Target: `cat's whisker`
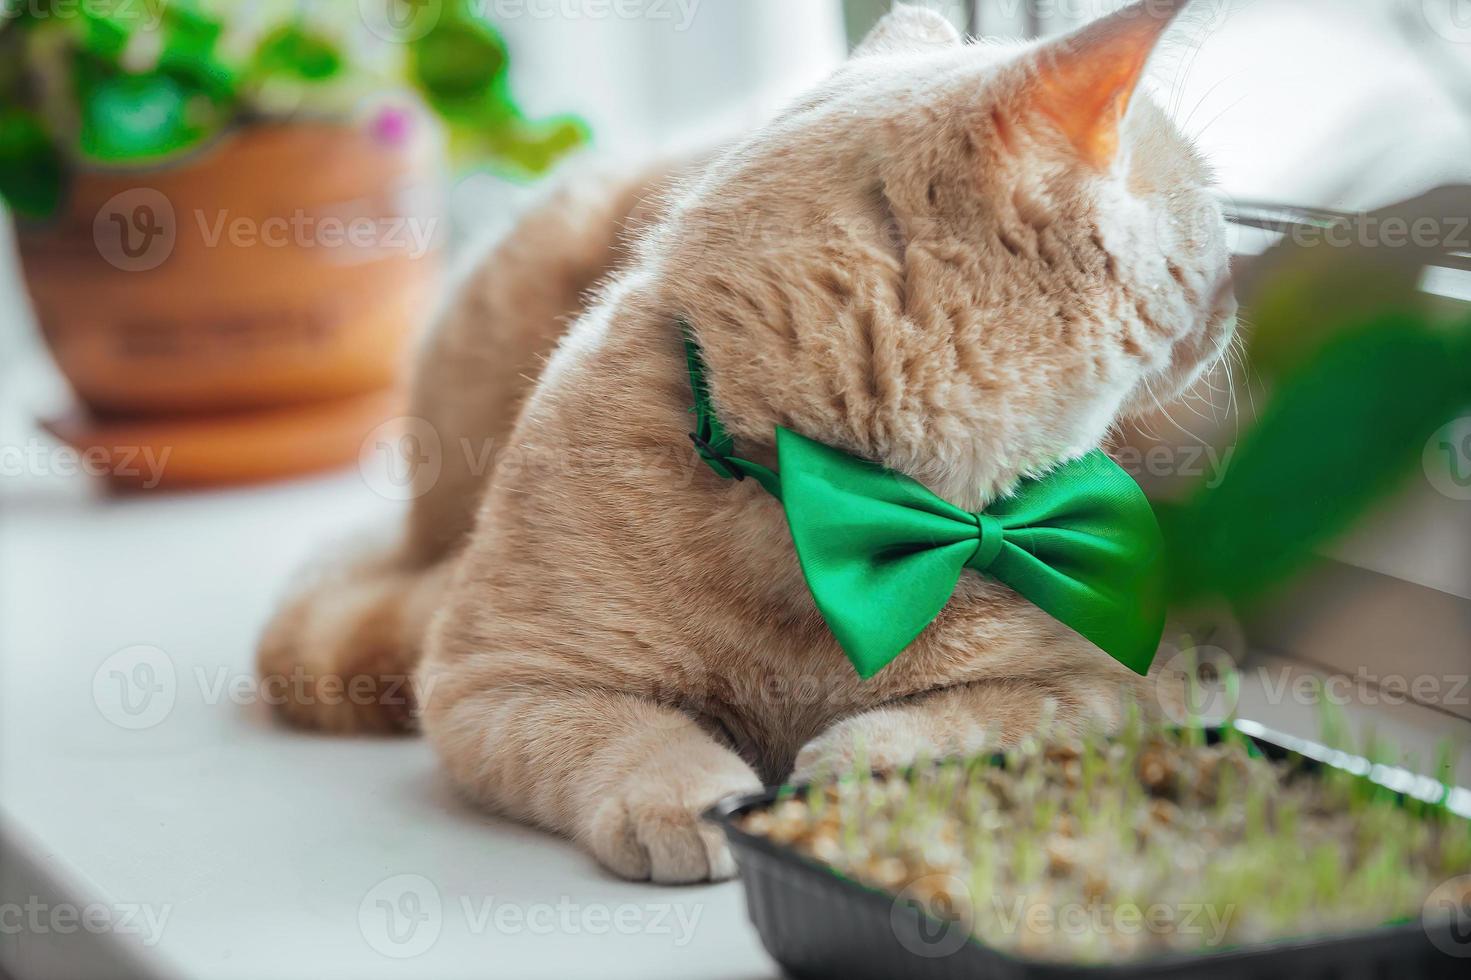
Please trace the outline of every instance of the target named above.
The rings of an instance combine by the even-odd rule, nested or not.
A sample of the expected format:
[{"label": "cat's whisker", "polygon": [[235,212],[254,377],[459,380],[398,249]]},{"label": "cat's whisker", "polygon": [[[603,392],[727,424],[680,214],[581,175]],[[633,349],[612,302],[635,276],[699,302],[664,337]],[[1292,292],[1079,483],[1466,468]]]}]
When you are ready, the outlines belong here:
[{"label": "cat's whisker", "polygon": [[1142,419],[1133,419],[1131,424],[1137,434],[1147,440],[1154,442],[1162,441],[1157,433],[1150,431],[1146,431]]},{"label": "cat's whisker", "polygon": [[1232,362],[1239,358],[1243,377],[1242,384],[1246,385],[1247,393],[1253,417],[1255,414],[1255,405],[1249,382],[1249,367],[1246,357],[1245,343],[1239,334],[1232,341],[1221,359],[1226,372],[1230,401],[1228,406],[1233,424],[1233,442],[1239,441],[1241,433],[1241,416],[1238,389],[1242,386],[1235,381]]},{"label": "cat's whisker", "polygon": [[[1181,131],[1190,133],[1189,127],[1195,116],[1206,104],[1214,93],[1227,83],[1245,75],[1244,70],[1226,76],[1218,81],[1203,93],[1195,106],[1180,124]],[[1206,129],[1202,129],[1200,133],[1190,134],[1193,138],[1197,138],[1204,133]],[[1245,95],[1232,104],[1230,109],[1240,104]]]},{"label": "cat's whisker", "polygon": [[[1214,420],[1195,408],[1191,403],[1191,394],[1187,393],[1187,395],[1181,398],[1179,403],[1193,414],[1205,421],[1210,422]],[[1199,393],[1195,393],[1194,397],[1199,400],[1206,400]],[[1212,409],[1214,409],[1214,403],[1209,403]]]},{"label": "cat's whisker", "polygon": [[1169,411],[1161,401],[1147,378],[1144,382],[1145,390],[1153,401],[1162,416],[1183,434],[1189,438],[1204,445],[1208,441],[1203,439],[1184,426],[1171,415]]},{"label": "cat's whisker", "polygon": [[1201,403],[1211,410],[1211,415],[1206,415],[1202,412],[1195,413],[1213,425],[1218,425],[1221,420],[1221,410],[1215,401],[1218,391],[1207,384],[1203,389],[1199,387],[1187,394],[1184,401],[1188,407],[1192,401]]},{"label": "cat's whisker", "polygon": [[1209,130],[1224,117],[1235,109],[1249,97],[1245,94],[1234,102],[1224,108],[1205,125],[1198,132],[1194,133],[1192,138],[1198,140],[1202,139]]}]

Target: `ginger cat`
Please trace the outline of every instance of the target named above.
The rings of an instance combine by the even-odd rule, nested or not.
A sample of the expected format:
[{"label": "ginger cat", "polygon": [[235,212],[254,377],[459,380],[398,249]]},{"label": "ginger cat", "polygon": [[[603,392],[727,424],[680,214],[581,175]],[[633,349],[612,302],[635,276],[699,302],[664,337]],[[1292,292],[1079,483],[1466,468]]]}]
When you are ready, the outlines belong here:
[{"label": "ginger cat", "polygon": [[[706,356],[714,404],[746,457],[770,464],[776,424],[900,471],[968,510],[979,510],[1028,476],[1099,447],[1117,423],[1179,395],[1225,351],[1235,326],[1225,234],[1203,164],[1156,106],[1135,90],[1152,49],[1182,1],[1152,0],[1054,42],[1036,45],[966,44],[942,17],[908,7],[892,13],[835,76],[764,129],[710,162],[673,174],[574,182],[532,215],[487,258],[429,340],[417,368],[415,410],[445,446],[439,478],[415,500],[402,543],[317,582],[284,606],[261,643],[261,672],[310,679],[282,712],[296,724],[339,732],[423,728],[461,791],[490,809],[573,838],[620,876],[674,883],[726,878],[735,870],[720,835],[699,817],[718,798],[772,781],[850,766],[861,747],[875,768],[977,749],[1023,735],[1046,713],[1064,727],[1115,721],[1143,681],[1004,587],[969,573],[940,617],[887,670],[862,683],[824,625],[804,584],[780,505],[751,482],[725,482],[700,463],[688,438],[692,400],[678,319],[691,322]],[[459,445],[495,447],[494,470],[478,479]],[[419,705],[389,695],[415,670]],[[364,682],[379,698],[319,697]]]}]

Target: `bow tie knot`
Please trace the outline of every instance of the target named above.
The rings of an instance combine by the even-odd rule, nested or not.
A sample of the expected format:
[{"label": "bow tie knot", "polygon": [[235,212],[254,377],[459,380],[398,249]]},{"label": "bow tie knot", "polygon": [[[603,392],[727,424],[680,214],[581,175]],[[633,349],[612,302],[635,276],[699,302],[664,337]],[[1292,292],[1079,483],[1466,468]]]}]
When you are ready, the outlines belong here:
[{"label": "bow tie knot", "polygon": [[966,567],[978,572],[986,572],[1001,554],[1005,544],[1005,530],[1000,519],[985,513],[975,515],[977,520],[978,542],[976,551],[966,563]]}]

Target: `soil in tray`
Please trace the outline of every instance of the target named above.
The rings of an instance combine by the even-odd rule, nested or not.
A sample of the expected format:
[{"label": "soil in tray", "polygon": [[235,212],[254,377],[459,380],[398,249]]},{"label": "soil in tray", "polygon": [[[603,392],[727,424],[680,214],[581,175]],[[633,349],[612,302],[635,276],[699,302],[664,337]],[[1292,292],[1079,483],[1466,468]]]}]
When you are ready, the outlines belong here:
[{"label": "soil in tray", "polygon": [[1111,963],[1175,952],[1203,952],[1292,938],[1336,935],[1420,918],[1426,898],[1451,879],[1471,874],[1471,824],[1434,804],[1401,797],[1361,776],[1297,759],[1271,760],[1235,732],[1209,746],[1199,733],[1133,729],[1121,738],[1032,741],[1002,756],[916,768],[903,776],[854,775],[808,788],[741,819],[742,829],[791,847],[845,876],[917,902],[934,916],[962,921],[987,946],[1029,958],[1072,963]]}]

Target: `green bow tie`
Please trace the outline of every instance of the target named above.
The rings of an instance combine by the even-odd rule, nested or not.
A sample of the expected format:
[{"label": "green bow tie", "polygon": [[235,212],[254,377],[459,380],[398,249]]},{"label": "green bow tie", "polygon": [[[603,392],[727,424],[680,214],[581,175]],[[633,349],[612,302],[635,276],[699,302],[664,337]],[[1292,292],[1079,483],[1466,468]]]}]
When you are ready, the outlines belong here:
[{"label": "green bow tie", "polygon": [[686,339],[688,356],[698,429],[692,436],[702,458],[723,478],[753,478],[783,504],[805,580],[826,623],[862,678],[873,677],[909,646],[946,606],[966,568],[1002,583],[1139,674],[1146,674],[1160,644],[1164,622],[1164,543],[1149,501],[1132,478],[1099,450],[1063,465],[1043,478],[1024,481],[1012,495],[976,515],[955,507],[912,479],[778,427],[776,441],[780,474],[734,455],[734,443],[719,422],[710,403],[702,355],[692,339]]}]

